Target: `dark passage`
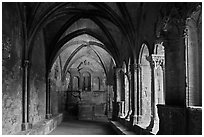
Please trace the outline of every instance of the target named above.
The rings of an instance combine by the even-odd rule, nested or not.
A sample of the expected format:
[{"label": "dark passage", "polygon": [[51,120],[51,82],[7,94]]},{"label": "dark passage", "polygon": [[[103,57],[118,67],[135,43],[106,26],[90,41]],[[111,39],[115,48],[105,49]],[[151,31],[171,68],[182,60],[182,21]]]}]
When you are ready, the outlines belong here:
[{"label": "dark passage", "polygon": [[117,135],[111,127],[109,123],[104,121],[92,121],[74,120],[69,120],[61,123],[55,130],[50,133],[50,135]]}]

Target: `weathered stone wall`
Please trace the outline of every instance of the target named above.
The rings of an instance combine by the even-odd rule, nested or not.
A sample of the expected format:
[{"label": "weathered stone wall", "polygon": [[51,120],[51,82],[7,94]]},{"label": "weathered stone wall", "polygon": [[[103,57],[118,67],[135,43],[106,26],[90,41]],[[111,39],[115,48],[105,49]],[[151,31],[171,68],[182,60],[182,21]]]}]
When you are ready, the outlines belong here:
[{"label": "weathered stone wall", "polygon": [[34,124],[44,119],[45,119],[46,103],[46,80],[45,76],[46,70],[46,68],[45,63],[46,65],[45,56],[45,52],[44,43],[43,34],[41,31],[36,37],[33,45],[33,49],[32,54],[29,79],[30,81],[29,87],[30,85],[30,115],[29,113],[30,122]]},{"label": "weathered stone wall", "polygon": [[181,135],[188,134],[193,135],[191,134],[201,135],[202,133],[202,108],[200,107],[193,107],[189,108],[181,107],[174,107],[162,105],[158,105],[158,112],[160,121],[159,126],[159,130],[158,134],[167,135]]},{"label": "weathered stone wall", "polygon": [[202,135],[202,107],[190,107],[192,108],[187,108],[187,121],[188,119],[187,126],[187,134],[190,135]]},{"label": "weathered stone wall", "polygon": [[2,10],[4,11],[2,14],[2,69],[2,134],[13,134],[21,130],[22,116],[22,76],[21,59],[23,54],[22,53],[23,44],[21,26],[21,22],[17,11],[16,4],[12,3],[3,3],[2,6]]}]

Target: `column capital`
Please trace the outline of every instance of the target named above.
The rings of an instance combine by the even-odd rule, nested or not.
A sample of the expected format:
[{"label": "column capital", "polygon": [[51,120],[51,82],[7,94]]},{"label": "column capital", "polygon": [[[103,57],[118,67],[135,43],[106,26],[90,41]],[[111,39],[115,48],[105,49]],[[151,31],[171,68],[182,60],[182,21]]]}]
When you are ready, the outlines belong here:
[{"label": "column capital", "polygon": [[24,60],[23,63],[23,67],[28,67],[26,68],[30,67],[31,64],[29,60]]},{"label": "column capital", "polygon": [[163,43],[166,41],[162,39],[158,39],[156,40],[155,40],[154,44],[157,45],[162,45],[163,47]]},{"label": "column capital", "polygon": [[[158,38],[160,39],[156,39],[154,43],[155,47],[158,45],[159,46],[163,46],[164,48],[167,47],[166,45],[168,41],[169,40],[167,40],[163,38]],[[156,51],[153,52],[156,53]]]},{"label": "column capital", "polygon": [[188,38],[189,30],[189,29],[186,25],[183,30],[183,38]]},{"label": "column capital", "polygon": [[157,69],[160,65],[163,69],[165,61],[164,59],[164,55],[162,55],[152,54],[152,55],[147,57],[147,60],[150,62],[151,66],[152,67],[156,69]]},{"label": "column capital", "polygon": [[141,64],[139,63],[135,63],[131,65],[132,69],[134,70],[138,70],[141,66]]}]

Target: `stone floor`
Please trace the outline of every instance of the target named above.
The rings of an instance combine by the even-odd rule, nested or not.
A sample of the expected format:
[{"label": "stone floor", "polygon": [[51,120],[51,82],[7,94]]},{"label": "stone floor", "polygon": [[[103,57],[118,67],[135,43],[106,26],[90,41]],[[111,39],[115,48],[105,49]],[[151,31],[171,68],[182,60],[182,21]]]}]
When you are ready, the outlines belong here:
[{"label": "stone floor", "polygon": [[116,135],[116,133],[112,128],[110,124],[106,121],[91,121],[73,120],[68,120],[64,121],[53,131],[48,135]]}]

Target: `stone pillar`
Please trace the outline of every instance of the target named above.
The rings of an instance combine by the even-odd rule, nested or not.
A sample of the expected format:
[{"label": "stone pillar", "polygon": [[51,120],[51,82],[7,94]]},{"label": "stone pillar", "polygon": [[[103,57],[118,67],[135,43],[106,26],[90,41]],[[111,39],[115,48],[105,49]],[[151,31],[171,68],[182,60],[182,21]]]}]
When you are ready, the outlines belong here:
[{"label": "stone pillar", "polygon": [[112,85],[107,85],[107,103],[108,101],[107,106],[107,115],[110,120],[112,113],[112,98],[113,100],[112,95]]},{"label": "stone pillar", "polygon": [[132,125],[135,125],[137,121],[137,111],[138,113],[137,107],[137,103],[138,105],[137,100],[138,102],[137,93],[138,89],[137,91],[137,84],[138,86],[137,81],[138,83],[137,76],[138,78],[137,73],[138,66],[135,62],[134,64],[131,64],[131,74],[132,72],[131,79],[131,99],[132,113],[130,117],[130,122],[131,120]]},{"label": "stone pillar", "polygon": [[152,97],[151,105],[152,107],[152,118],[149,128],[150,126],[151,131],[156,134],[158,132],[159,128],[159,122],[158,113],[156,105],[158,104],[158,92],[157,88],[158,86],[156,82],[157,76],[156,78],[156,73],[157,69],[161,66],[162,68],[164,61],[164,57],[165,56],[161,55],[152,54],[149,59],[151,65],[152,73],[152,95],[151,93]]},{"label": "stone pillar", "polygon": [[127,68],[130,68],[128,71],[127,75],[128,75],[129,86],[129,90],[128,103],[128,112],[126,117],[124,117],[128,120],[130,120],[130,118],[132,114],[132,92],[135,92],[131,89],[134,88],[133,85],[132,81],[131,66],[131,65]]},{"label": "stone pillar", "polygon": [[141,64],[138,63],[137,66],[137,93],[136,91],[137,95],[136,108],[136,112],[137,118],[136,123],[139,124],[141,120],[142,116],[141,117],[142,106],[141,97],[142,99],[141,94],[142,87],[141,80],[141,76],[142,78],[141,71]]},{"label": "stone pillar", "polygon": [[52,114],[51,116],[51,102],[50,99],[51,101],[50,96],[50,85],[51,87],[50,83],[51,79],[50,81],[51,76],[49,75],[52,73],[48,72],[46,80],[46,117],[45,115],[46,119],[47,119],[51,118]]},{"label": "stone pillar", "polygon": [[118,119],[116,118],[121,115],[119,111],[119,103],[121,98],[120,94],[121,96],[121,81],[119,73],[121,69],[122,68],[114,68],[114,80],[115,78],[114,82],[114,86],[115,84],[114,89],[114,95],[113,110],[113,115],[112,119],[114,120]]},{"label": "stone pillar", "polygon": [[29,115],[30,101],[30,97],[29,82],[29,74],[30,64],[29,60],[24,60],[23,67],[23,84],[22,99],[22,106],[23,104],[22,109],[22,131],[28,130],[28,129],[32,128],[32,124],[29,121]]},{"label": "stone pillar", "polygon": [[116,80],[117,84],[116,82],[117,90],[117,102],[120,102],[121,100],[121,78],[120,74],[121,68],[116,68],[115,72],[116,74]]}]

